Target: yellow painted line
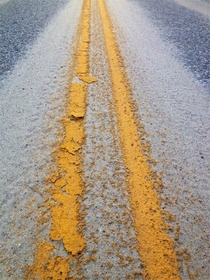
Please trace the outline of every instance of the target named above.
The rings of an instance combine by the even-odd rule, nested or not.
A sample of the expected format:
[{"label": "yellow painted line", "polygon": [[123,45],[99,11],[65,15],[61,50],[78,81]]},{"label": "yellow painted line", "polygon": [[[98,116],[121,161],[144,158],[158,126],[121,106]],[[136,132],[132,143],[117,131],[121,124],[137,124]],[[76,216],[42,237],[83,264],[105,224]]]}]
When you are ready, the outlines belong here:
[{"label": "yellow painted line", "polygon": [[56,152],[57,173],[51,176],[50,181],[54,186],[50,191],[52,200],[46,203],[46,207],[50,209],[51,213],[51,222],[50,239],[53,241],[62,241],[64,247],[69,256],[66,259],[59,256],[54,256],[54,250],[56,246],[43,241],[38,247],[35,261],[33,265],[27,268],[26,279],[67,279],[70,269],[69,261],[73,256],[77,256],[85,247],[86,243],[79,228],[80,221],[79,212],[80,205],[77,198],[83,194],[84,184],[81,177],[81,165],[83,160],[81,154],[82,146],[85,140],[84,121],[86,110],[86,100],[87,84],[97,80],[89,75],[89,55],[90,33],[90,0],[85,0],[83,5],[82,18],[80,37],[76,54],[76,60],[74,72],[81,82],[75,83],[71,82],[69,93],[69,104],[66,116],[62,123],[65,132],[65,136],[60,146]]},{"label": "yellow painted line", "polygon": [[102,21],[111,76],[113,94],[115,102],[115,106],[120,134],[120,138],[123,152],[124,163],[128,171],[128,181],[130,193],[130,198],[134,216],[134,224],[137,236],[138,244],[138,249],[141,259],[144,264],[144,272],[143,270],[144,279],[165,280],[180,279],[176,254],[174,250],[174,244],[167,232],[168,228],[163,219],[160,204],[160,200],[155,190],[157,181],[156,181],[154,173],[151,168],[147,163],[148,157],[146,157],[143,151],[143,147],[139,139],[138,127],[133,113],[134,109],[131,98],[129,85],[118,44],[114,35],[113,28],[104,0],[99,0],[99,5]]},{"label": "yellow painted line", "polygon": [[[70,108],[68,117],[62,122],[65,129],[65,138],[58,151],[57,152],[57,156],[58,174],[56,178],[52,178],[52,182],[54,182],[54,187],[51,191],[52,198],[56,203],[56,205],[52,207],[51,213],[52,219],[52,224],[50,234],[51,240],[57,241],[62,239],[65,250],[73,255],[74,255],[83,250],[85,246],[85,241],[78,231],[78,227],[79,219],[78,214],[79,210],[79,206],[77,197],[81,195],[84,187],[80,176],[81,156],[80,154],[85,135],[84,134],[84,124],[85,106],[86,84],[78,83],[72,85],[70,91]],[[84,106],[81,107],[77,105],[81,98]]]}]

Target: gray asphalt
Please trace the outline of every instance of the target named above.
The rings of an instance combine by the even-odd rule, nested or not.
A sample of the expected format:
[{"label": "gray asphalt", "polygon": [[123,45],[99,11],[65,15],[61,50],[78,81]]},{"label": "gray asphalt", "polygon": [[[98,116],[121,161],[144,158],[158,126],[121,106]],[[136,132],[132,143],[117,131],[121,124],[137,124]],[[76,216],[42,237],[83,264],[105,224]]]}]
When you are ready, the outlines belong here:
[{"label": "gray asphalt", "polygon": [[210,21],[208,17],[206,17],[199,13],[188,9],[178,4],[171,0],[155,0],[151,1],[145,0],[130,0],[144,8],[149,17],[153,22],[156,25],[161,29],[163,39],[174,44],[178,50],[177,55],[194,74],[196,78],[205,85],[209,87],[210,85]]},{"label": "gray asphalt", "polygon": [[32,0],[11,0],[7,1],[0,1],[0,80],[6,72],[10,71],[20,57],[24,54],[26,50],[28,45],[33,43],[38,34],[42,31],[49,21],[53,16],[68,0],[40,0],[36,1]]},{"label": "gray asphalt", "polygon": [[[135,116],[145,129],[145,139],[150,144],[152,156],[157,164],[151,167],[161,175],[164,187],[159,190],[161,207],[174,216],[164,218],[171,227],[170,235],[174,242],[180,269],[180,275],[183,280],[190,280],[194,274],[196,280],[210,280],[209,265],[209,212],[210,152],[209,148],[210,130],[210,96],[203,84],[209,89],[209,66],[208,62],[209,20],[200,14],[189,10],[169,0],[106,0],[117,38],[124,60],[135,106]],[[49,178],[57,168],[54,158],[56,148],[62,140],[63,132],[61,122],[65,117],[66,94],[69,88],[69,70],[73,65],[75,37],[83,1],[74,0],[0,0],[1,54],[0,62],[2,66],[2,90],[0,96],[1,139],[0,196],[2,204],[1,212],[0,243],[1,248],[0,279],[12,280],[17,279],[24,279],[25,266],[34,263],[34,255],[39,241],[44,240],[50,244],[50,213],[46,213],[44,206],[50,194],[44,179]],[[111,83],[99,15],[93,10],[91,28],[90,75],[98,78],[98,82],[90,85],[87,97],[86,140],[84,147],[84,176],[86,187],[81,213],[85,213],[87,246],[82,263],[78,264],[76,259],[71,272],[78,280],[82,275],[76,275],[78,266],[81,272],[88,275],[87,279],[111,278],[127,279],[127,270],[131,279],[141,279],[141,265],[136,247],[135,231],[132,227],[133,217],[125,187],[126,183],[121,151],[111,90]],[[66,253],[60,240],[55,251],[56,256],[66,257]],[[195,80],[192,74],[183,67],[184,63],[202,84]],[[41,222],[43,211],[49,221]],[[97,7],[92,0],[92,8]]]}]

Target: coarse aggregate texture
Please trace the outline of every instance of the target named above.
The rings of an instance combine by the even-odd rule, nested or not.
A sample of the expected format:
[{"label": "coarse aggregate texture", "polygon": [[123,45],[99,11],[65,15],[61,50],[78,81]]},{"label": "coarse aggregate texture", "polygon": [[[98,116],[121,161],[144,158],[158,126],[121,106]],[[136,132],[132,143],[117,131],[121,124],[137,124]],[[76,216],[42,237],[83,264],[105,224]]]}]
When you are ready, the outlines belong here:
[{"label": "coarse aggregate texture", "polygon": [[29,0],[10,0],[6,2],[0,3],[0,36],[1,40],[0,49],[0,79],[2,79],[4,73],[10,71],[20,57],[25,54],[29,44],[30,45],[33,43],[40,32],[42,31],[52,18],[56,12],[64,6],[69,0],[41,0],[37,1]]},{"label": "coarse aggregate texture", "polygon": [[194,11],[202,14],[210,18],[210,7],[209,3],[205,1],[195,0],[175,0],[178,4],[187,8]]},{"label": "coarse aggregate texture", "polygon": [[[146,138],[150,143],[153,157],[157,163],[154,167],[162,176],[165,187],[159,193],[162,198],[162,207],[174,215],[171,225],[175,232],[171,235],[175,241],[175,248],[179,262],[181,279],[196,279],[205,280],[210,278],[208,261],[210,240],[209,231],[210,210],[209,204],[210,194],[209,190],[210,176],[209,168],[210,164],[210,128],[209,93],[174,56],[174,47],[170,43],[161,39],[162,34],[149,19],[145,10],[132,1],[107,1],[108,5],[112,20],[115,24],[115,33],[120,44],[121,51],[126,63],[128,74],[133,90],[133,96],[137,109],[136,115],[141,119],[147,133]],[[126,26],[123,22],[126,14]]]},{"label": "coarse aggregate texture", "polygon": [[[175,45],[178,50],[176,54],[179,58],[194,74],[197,79],[209,88],[210,88],[210,56],[209,52],[210,38],[210,17],[209,17],[180,5],[173,1],[165,0],[156,0],[152,1],[140,0],[131,0],[138,6],[144,8],[147,15],[152,21],[156,25],[160,28],[161,36],[164,40],[169,41]],[[210,4],[208,4],[208,9],[205,11],[210,11]]]},{"label": "coarse aggregate texture", "polygon": [[112,91],[104,39],[97,1],[92,1],[91,20],[91,35],[90,64],[91,75],[97,77],[97,82],[92,84],[88,90],[87,101],[88,104],[85,129],[86,131],[86,143],[83,149],[84,159],[84,168],[86,187],[84,193],[84,198],[81,209],[86,213],[84,237],[86,241],[86,247],[82,254],[81,265],[81,269],[88,279],[142,279],[141,273],[142,267],[136,247],[137,245],[135,232],[133,228],[133,219],[126,186],[125,170],[123,163],[116,120],[113,103]]},{"label": "coarse aggregate texture", "polygon": [[[52,19],[27,52],[25,56],[17,63],[12,72],[1,81],[0,110],[1,123],[0,132],[1,161],[0,165],[1,175],[1,223],[0,236],[1,256],[0,279],[24,279],[23,267],[33,262],[35,250],[41,240],[48,237],[49,229],[49,210],[43,219],[42,215],[45,210],[44,204],[48,197],[46,186],[43,181],[56,167],[52,156],[63,136],[60,121],[64,114],[65,100],[68,72],[72,62],[71,58],[75,32],[81,12],[82,3],[73,0],[60,10]],[[67,256],[61,245],[58,250],[61,256]]]}]

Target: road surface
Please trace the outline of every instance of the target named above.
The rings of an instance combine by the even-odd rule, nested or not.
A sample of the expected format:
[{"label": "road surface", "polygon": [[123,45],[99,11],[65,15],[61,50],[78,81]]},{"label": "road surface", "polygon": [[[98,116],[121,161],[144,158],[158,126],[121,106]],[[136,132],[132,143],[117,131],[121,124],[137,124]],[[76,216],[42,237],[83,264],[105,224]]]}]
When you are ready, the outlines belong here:
[{"label": "road surface", "polygon": [[0,130],[1,164],[1,223],[0,238],[1,252],[0,279],[158,279],[195,279],[210,280],[209,266],[210,228],[210,189],[210,65],[209,61],[210,29],[210,5],[209,1],[183,0],[146,1],[142,0],[88,0],[38,1],[0,0],[1,28]]}]

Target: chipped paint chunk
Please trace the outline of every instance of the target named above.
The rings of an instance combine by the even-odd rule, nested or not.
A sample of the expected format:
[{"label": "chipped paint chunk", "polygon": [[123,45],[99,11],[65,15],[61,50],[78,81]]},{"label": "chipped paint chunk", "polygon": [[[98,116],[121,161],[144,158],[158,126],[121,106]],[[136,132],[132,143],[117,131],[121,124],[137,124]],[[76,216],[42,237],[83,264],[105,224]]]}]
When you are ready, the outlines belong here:
[{"label": "chipped paint chunk", "polygon": [[26,280],[29,279],[40,279],[38,280],[55,279],[63,280],[67,279],[68,273],[70,269],[70,265],[68,263],[67,258],[62,258],[59,256],[54,256],[54,252],[53,251],[55,247],[54,246],[43,241],[38,245],[36,259],[33,265],[25,268],[26,272],[24,279]]}]

